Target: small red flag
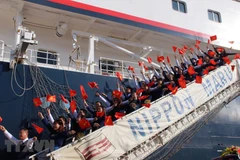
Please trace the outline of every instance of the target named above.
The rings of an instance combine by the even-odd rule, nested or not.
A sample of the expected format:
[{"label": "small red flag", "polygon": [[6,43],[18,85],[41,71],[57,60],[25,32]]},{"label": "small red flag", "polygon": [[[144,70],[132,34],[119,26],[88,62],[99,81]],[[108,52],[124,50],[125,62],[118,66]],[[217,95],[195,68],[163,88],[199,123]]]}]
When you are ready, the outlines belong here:
[{"label": "small red flag", "polygon": [[60,95],[61,100],[65,103],[68,103],[67,99],[61,94]]},{"label": "small red flag", "polygon": [[210,62],[210,64],[214,65],[218,64],[213,60],[215,59],[211,59],[209,62]]},{"label": "small red flag", "polygon": [[70,89],[69,91],[70,97],[72,97],[76,96],[76,92],[77,93],[75,90]]},{"label": "small red flag", "polygon": [[144,91],[142,90],[144,89],[140,88],[136,90],[136,94],[138,95]]},{"label": "small red flag", "polygon": [[203,69],[203,74],[206,75],[210,72],[209,71],[207,67],[204,71]]},{"label": "small red flag", "polygon": [[188,46],[184,45],[183,49],[184,48],[186,51],[188,48]]},{"label": "small red flag", "polygon": [[77,109],[77,105],[75,100],[71,100],[70,105],[70,109],[72,113]]},{"label": "small red flag", "polygon": [[145,71],[148,71],[148,68],[145,64],[144,67]]},{"label": "small red flag", "polygon": [[91,127],[90,123],[89,122],[86,118],[82,118],[79,122],[80,123],[78,123],[80,128],[83,130],[85,130]]},{"label": "small red flag", "polygon": [[222,53],[224,50],[224,48],[220,47],[217,48],[218,53]]},{"label": "small red flag", "polygon": [[159,63],[164,61],[164,56],[159,56],[158,55],[157,60]]},{"label": "small red flag", "polygon": [[240,59],[240,53],[234,55],[234,59]]},{"label": "small red flag", "polygon": [[229,41],[230,44],[233,44],[235,42],[233,41]]},{"label": "small red flag", "polygon": [[56,95],[52,95],[48,94],[46,97],[47,101],[50,102],[56,102]]},{"label": "small red flag", "polygon": [[35,107],[37,107],[43,104],[42,103],[42,102],[40,98],[33,98],[33,102]]},{"label": "small red flag", "polygon": [[195,48],[200,49],[200,47],[199,46],[195,44],[195,46],[194,44]]},{"label": "small red flag", "polygon": [[172,93],[174,95],[177,93],[178,89],[177,85],[176,87],[173,88]]},{"label": "small red flag", "polygon": [[231,65],[231,70],[234,71],[235,67],[235,65]]},{"label": "small red flag", "polygon": [[147,107],[145,108],[150,108],[151,104],[149,103],[147,104],[143,104],[141,105]]},{"label": "small red flag", "polygon": [[213,41],[217,40],[217,36],[215,35],[214,35],[210,37],[210,40]]},{"label": "small red flag", "polygon": [[167,61],[170,65],[170,59],[167,55]]},{"label": "small red flag", "polygon": [[0,117],[0,124],[3,120],[2,117]]},{"label": "small red flag", "polygon": [[101,117],[105,115],[105,114],[104,110],[103,112],[96,112],[96,116],[99,117]]},{"label": "small red flag", "polygon": [[97,83],[95,82],[88,82],[88,84],[91,89],[95,88],[99,88]]},{"label": "small red flag", "polygon": [[199,45],[201,42],[202,41],[196,40],[196,44]]},{"label": "small red flag", "polygon": [[113,94],[116,98],[120,99],[122,96],[122,92],[118,91],[120,90],[115,90],[112,92],[112,96]]},{"label": "small red flag", "polygon": [[223,57],[224,62],[229,65],[231,62],[229,58],[227,57]]},{"label": "small red flag", "polygon": [[153,81],[147,84],[149,86],[147,87],[151,87],[156,83]]},{"label": "small red flag", "polygon": [[216,52],[210,51],[208,51],[208,55],[212,57],[214,57],[215,53]]},{"label": "small red flag", "polygon": [[171,83],[170,82],[167,86],[167,88],[171,91],[173,91],[174,88],[173,87]]},{"label": "small red flag", "polygon": [[138,61],[139,66],[143,66],[144,62],[140,61]]},{"label": "small red flag", "polygon": [[183,49],[178,49],[179,54],[182,55],[185,53]]},{"label": "small red flag", "polygon": [[80,84],[80,89],[82,97],[82,99],[87,100],[88,96],[83,86],[81,85]]},{"label": "small red flag", "polygon": [[188,71],[189,75],[193,75],[196,74],[196,73],[193,66],[189,66],[188,69]]},{"label": "small red flag", "polygon": [[145,95],[138,98],[140,100],[144,100],[149,97],[149,95]]},{"label": "small red flag", "polygon": [[195,82],[201,84],[202,82],[202,76],[196,76],[196,78]]},{"label": "small red flag", "polygon": [[176,46],[172,46],[173,51],[176,52],[177,48]]},{"label": "small red flag", "polygon": [[186,88],[186,80],[183,78],[179,78],[178,81],[179,86],[182,88]]},{"label": "small red flag", "polygon": [[116,112],[115,115],[116,118],[119,119],[125,116],[125,114],[120,112]]},{"label": "small red flag", "polygon": [[38,134],[41,134],[44,129],[33,123],[31,123],[33,127],[34,127]]},{"label": "small red flag", "polygon": [[198,61],[197,65],[202,65],[203,63],[203,62],[202,58],[199,58]]},{"label": "small red flag", "polygon": [[117,79],[118,78],[121,82],[123,79],[123,77],[120,72],[116,72]]},{"label": "small red flag", "polygon": [[105,126],[112,126],[113,124],[112,117],[110,116],[106,116],[105,119],[105,124],[104,122]]},{"label": "small red flag", "polygon": [[147,57],[147,58],[148,61],[151,65],[152,61],[151,57]]},{"label": "small red flag", "polygon": [[131,66],[129,66],[128,69],[129,70],[133,72],[134,73],[135,73],[134,68]]}]

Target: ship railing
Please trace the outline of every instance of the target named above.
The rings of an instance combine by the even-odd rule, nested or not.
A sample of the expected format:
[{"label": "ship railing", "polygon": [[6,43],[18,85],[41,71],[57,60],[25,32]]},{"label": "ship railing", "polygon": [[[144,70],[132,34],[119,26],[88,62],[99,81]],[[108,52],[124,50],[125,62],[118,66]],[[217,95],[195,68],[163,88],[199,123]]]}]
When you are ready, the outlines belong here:
[{"label": "ship railing", "polygon": [[[100,57],[99,67],[100,73],[101,75],[116,76],[116,72],[118,72],[122,74],[123,78],[133,78],[132,75],[132,71],[128,70],[129,66],[132,66],[134,69],[134,74],[138,77],[142,77],[140,71],[143,69],[138,66],[138,63],[129,61],[124,61],[117,59],[108,58],[104,57]],[[150,74],[152,73],[148,71],[145,73],[150,73]]]},{"label": "ship railing", "polygon": [[0,40],[0,57],[3,57],[4,55],[4,41]]}]

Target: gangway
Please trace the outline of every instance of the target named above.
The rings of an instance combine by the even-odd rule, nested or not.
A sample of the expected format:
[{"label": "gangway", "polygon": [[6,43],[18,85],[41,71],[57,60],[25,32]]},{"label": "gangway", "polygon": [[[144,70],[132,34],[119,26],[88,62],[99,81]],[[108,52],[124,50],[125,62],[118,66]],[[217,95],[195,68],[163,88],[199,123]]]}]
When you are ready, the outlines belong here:
[{"label": "gangway", "polygon": [[[108,159],[121,160],[119,159],[130,160],[143,159],[150,155],[155,151],[162,148],[172,140],[184,132],[192,129],[191,127],[195,126],[194,130],[188,135],[186,135],[185,140],[192,136],[194,133],[200,129],[202,125],[195,125],[201,122],[206,122],[217,114],[222,108],[225,105],[239,95],[240,91],[239,66],[240,60],[233,60],[230,65],[225,65],[211,72],[203,78],[201,85],[194,82],[190,83],[185,89],[179,89],[176,95],[170,94],[151,103],[151,108],[145,108],[143,107],[136,111],[114,122],[114,126],[106,126],[86,136],[81,139],[50,153],[47,154],[43,152],[46,158],[57,160],[75,160],[79,159],[86,160]],[[38,154],[31,156],[30,159],[34,159],[40,155],[42,156],[40,152]],[[165,159],[164,157],[159,159]]]}]

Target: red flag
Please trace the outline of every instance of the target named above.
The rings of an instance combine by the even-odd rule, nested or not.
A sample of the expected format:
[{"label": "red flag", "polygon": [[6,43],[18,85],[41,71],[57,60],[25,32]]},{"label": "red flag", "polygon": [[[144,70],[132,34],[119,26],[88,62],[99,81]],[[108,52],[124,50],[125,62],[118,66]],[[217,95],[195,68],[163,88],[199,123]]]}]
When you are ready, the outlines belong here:
[{"label": "red flag", "polygon": [[67,99],[61,94],[60,95],[61,100],[65,103],[68,103]]},{"label": "red flag", "polygon": [[208,44],[212,43],[211,42],[209,38],[208,40]]},{"label": "red flag", "polygon": [[153,81],[147,84],[149,86],[147,87],[151,87],[156,83]]},{"label": "red flag", "polygon": [[210,51],[208,51],[208,55],[212,57],[214,57],[215,53],[216,52]]},{"label": "red flag", "polygon": [[77,109],[77,105],[75,100],[71,100],[70,105],[70,109],[72,113]]},{"label": "red flag", "polygon": [[38,134],[41,134],[44,129],[33,123],[31,123],[33,127],[34,127]]},{"label": "red flag", "polygon": [[118,91],[120,90],[115,90],[112,92],[112,96],[113,94],[116,98],[120,99],[122,96],[122,92]]},{"label": "red flag", "polygon": [[148,62],[151,63],[152,63],[152,61],[151,57],[147,57]]},{"label": "red flag", "polygon": [[142,90],[144,89],[140,88],[136,90],[136,94],[138,95],[144,91]]},{"label": "red flag", "polygon": [[52,95],[48,94],[46,97],[47,101],[50,102],[56,102],[56,95]]},{"label": "red flag", "polygon": [[129,66],[128,70],[133,71],[131,72],[135,73],[134,68],[131,66]]},{"label": "red flag", "polygon": [[196,74],[196,73],[193,66],[189,66],[188,69],[188,71],[189,75],[193,75]]},{"label": "red flag", "polygon": [[202,41],[196,40],[196,44],[199,45],[201,42]]},{"label": "red flag", "polygon": [[145,108],[150,108],[151,104],[149,103],[147,104],[143,104],[141,105],[147,107]]},{"label": "red flag", "polygon": [[42,102],[40,98],[33,98],[33,102],[35,107],[37,107],[43,104],[42,103]]},{"label": "red flag", "polygon": [[176,52],[177,48],[176,46],[172,46],[173,51]]},{"label": "red flag", "polygon": [[144,67],[145,71],[148,71],[148,68],[145,64]]},{"label": "red flag", "polygon": [[139,66],[143,66],[143,63],[145,62],[138,61]]},{"label": "red flag", "polygon": [[231,65],[231,70],[234,71],[235,67],[235,65]]},{"label": "red flag", "polygon": [[178,49],[180,55],[183,55],[185,53],[183,49]]},{"label": "red flag", "polygon": [[200,49],[198,45],[195,44],[195,46],[194,44],[195,48]]},{"label": "red flag", "polygon": [[115,115],[116,118],[119,119],[123,117],[124,115],[125,117],[125,114],[120,112],[116,112]]},{"label": "red flag", "polygon": [[171,83],[170,82],[167,86],[167,88],[171,91],[174,89]]},{"label": "red flag", "polygon": [[74,90],[70,89],[69,91],[70,97],[72,97],[76,96],[76,92],[77,94],[76,90]]},{"label": "red flag", "polygon": [[105,123],[104,121],[105,126],[112,126],[113,124],[112,117],[110,116],[106,116],[105,119]]},{"label": "red flag", "polygon": [[197,83],[201,84],[202,82],[202,76],[196,76],[195,84],[196,83]]},{"label": "red flag", "polygon": [[191,51],[189,52],[194,52],[194,49],[192,48],[188,49]]},{"label": "red flag", "polygon": [[225,63],[229,65],[231,62],[229,58],[227,57],[222,57]]},{"label": "red flag", "polygon": [[233,41],[229,41],[230,44],[233,44],[235,42]]},{"label": "red flag", "polygon": [[0,117],[0,124],[3,120],[2,117]]},{"label": "red flag", "polygon": [[210,64],[214,65],[218,64],[213,60],[215,59],[211,59],[209,62],[210,62]]},{"label": "red flag", "polygon": [[167,55],[167,61],[170,65],[170,59]]},{"label": "red flag", "polygon": [[157,60],[159,63],[164,61],[164,56],[159,56],[158,55]]},{"label": "red flag", "polygon": [[103,112],[96,112],[96,116],[99,117],[103,117],[105,114],[104,110]]},{"label": "red flag", "polygon": [[82,118],[79,122],[80,123],[78,123],[80,128],[83,130],[85,130],[91,127],[90,123],[89,122],[86,118]]},{"label": "red flag", "polygon": [[217,68],[214,66],[209,66],[208,69],[210,71],[214,70],[215,69]]},{"label": "red flag", "polygon": [[145,95],[138,98],[140,100],[144,100],[149,97],[149,95]]},{"label": "red flag", "polygon": [[88,82],[89,87],[92,89],[96,87],[97,89],[98,87],[98,86],[96,82]]},{"label": "red flag", "polygon": [[123,79],[123,77],[120,72],[116,72],[117,79],[118,78],[121,82]]},{"label": "red flag", "polygon": [[178,89],[177,85],[176,87],[173,88],[172,93],[174,95],[177,93]]},{"label": "red flag", "polygon": [[240,53],[234,55],[234,59],[240,59]]},{"label": "red flag", "polygon": [[80,84],[80,89],[82,97],[82,99],[87,100],[88,96],[83,86],[81,85]]},{"label": "red flag", "polygon": [[203,62],[202,58],[199,58],[198,61],[197,65],[202,65],[203,63]]},{"label": "red flag", "polygon": [[213,41],[217,40],[217,36],[215,35],[214,35],[210,37],[210,40]]},{"label": "red flag", "polygon": [[222,53],[224,50],[224,48],[220,47],[217,48],[218,53]]},{"label": "red flag", "polygon": [[206,75],[210,72],[209,71],[207,67],[204,71],[203,69],[203,74]]},{"label": "red flag", "polygon": [[179,86],[182,88],[186,88],[186,80],[183,78],[179,78],[178,81]]},{"label": "red flag", "polygon": [[185,44],[183,48],[186,50],[188,49],[188,48]]}]

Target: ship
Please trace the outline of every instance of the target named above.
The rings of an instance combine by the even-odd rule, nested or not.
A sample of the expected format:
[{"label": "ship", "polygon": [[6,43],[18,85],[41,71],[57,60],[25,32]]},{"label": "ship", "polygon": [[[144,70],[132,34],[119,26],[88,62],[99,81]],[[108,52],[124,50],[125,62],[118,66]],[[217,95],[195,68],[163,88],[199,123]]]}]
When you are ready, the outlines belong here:
[{"label": "ship", "polygon": [[[36,112],[41,111],[46,114],[45,108],[36,108],[33,104],[33,98],[42,97],[46,94],[67,94],[70,88],[76,90],[80,96],[79,85],[84,86],[91,102],[98,100],[93,90],[88,87],[88,82],[96,81],[101,91],[109,95],[116,87],[117,79],[115,73],[119,72],[123,75],[125,84],[134,85],[128,66],[133,66],[139,76],[141,68],[137,65],[139,60],[147,62],[147,56],[153,57],[153,66],[159,67],[156,56],[169,56],[172,60],[177,53],[172,50],[173,46],[181,47],[185,46],[194,47],[196,40],[201,42],[200,48],[206,49],[212,45],[224,47],[228,52],[237,53],[240,49],[239,31],[240,21],[240,2],[236,0],[207,0],[198,1],[188,0],[168,0],[160,1],[128,0],[116,1],[106,0],[102,1],[92,0],[0,0],[0,115],[3,119],[2,123],[12,134],[17,134],[20,128],[33,122],[43,127]],[[202,113],[200,120],[195,122],[195,128],[191,129],[184,128],[185,121],[177,134],[167,138],[158,140],[163,146],[145,147],[147,142],[132,146],[124,146],[133,149],[113,155],[113,158],[101,157],[103,159],[136,159],[137,155],[143,154],[138,159],[164,159],[177,160],[181,159],[192,160],[207,160],[219,156],[221,151],[228,146],[240,144],[239,129],[239,109],[240,99],[238,95],[239,85],[235,82],[231,82],[213,95],[211,99],[218,98],[212,105],[201,104],[204,109],[195,110],[189,114]],[[55,102],[53,116],[57,117],[63,113],[63,109],[55,109],[62,105]],[[4,135],[0,133],[0,147],[2,151],[6,148]],[[209,37],[217,34],[217,39],[209,44]],[[78,108],[82,106],[81,96],[77,98]],[[94,131],[91,135],[97,135],[101,138],[106,136]],[[24,60],[23,62],[15,58],[17,52]],[[111,150],[114,154],[118,149],[112,146]],[[227,72],[229,68],[225,67],[219,69]],[[119,120],[120,127],[126,125]],[[237,68],[233,75],[237,77]],[[218,94],[225,95],[219,99]],[[68,146],[61,151],[69,150]],[[56,154],[54,158],[58,157],[57,152],[49,156]],[[209,116],[202,115],[209,112]],[[4,154],[0,157],[4,160]],[[143,150],[144,147],[150,150]],[[128,118],[135,115],[131,114]]]}]

